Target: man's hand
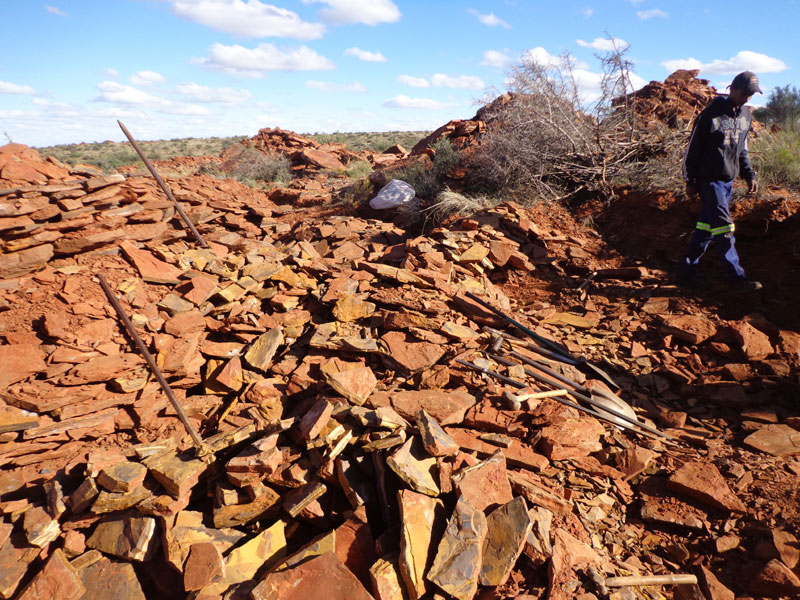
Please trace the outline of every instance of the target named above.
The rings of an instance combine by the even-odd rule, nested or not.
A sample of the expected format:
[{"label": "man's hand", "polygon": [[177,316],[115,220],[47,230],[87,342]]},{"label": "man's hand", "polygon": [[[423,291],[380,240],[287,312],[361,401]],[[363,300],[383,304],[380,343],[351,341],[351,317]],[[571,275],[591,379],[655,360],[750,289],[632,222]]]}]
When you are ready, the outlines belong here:
[{"label": "man's hand", "polygon": [[748,190],[748,195],[753,195],[757,193],[758,191],[758,183],[756,179],[749,179],[747,180]]},{"label": "man's hand", "polygon": [[688,197],[693,200],[699,197],[699,191],[696,184],[693,182],[687,181],[685,185],[685,192]]}]

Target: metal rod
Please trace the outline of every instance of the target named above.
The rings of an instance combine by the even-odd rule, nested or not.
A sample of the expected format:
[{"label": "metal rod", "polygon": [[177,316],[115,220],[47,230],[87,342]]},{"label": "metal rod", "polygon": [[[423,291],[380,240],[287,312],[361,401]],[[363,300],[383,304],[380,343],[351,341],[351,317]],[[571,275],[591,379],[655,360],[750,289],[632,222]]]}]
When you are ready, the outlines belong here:
[{"label": "metal rod", "polygon": [[187,225],[194,237],[201,246],[208,247],[208,245],[184,211],[180,204],[172,194],[168,187],[143,152],[136,141],[121,121],[117,120],[118,124],[132,145],[135,150],[168,198],[173,202],[177,211],[184,222]]},{"label": "metal rod", "polygon": [[[560,397],[553,397],[552,399],[564,405],[626,429],[629,429],[644,436],[654,438],[658,437],[650,433],[640,429],[633,425],[628,425],[624,423],[618,423],[606,416],[592,409],[584,407],[576,403],[571,402]],[[460,359],[456,359],[457,362],[485,374],[490,375],[500,380],[519,388],[529,387],[524,383],[503,375],[497,372],[470,362]]]},{"label": "metal rod", "polygon": [[697,584],[698,581],[696,576],[692,574],[669,574],[667,575],[639,576],[623,576],[606,578],[604,584],[609,587],[656,585]]},{"label": "metal rod", "polygon": [[132,323],[103,275],[98,272],[97,276],[106,295],[134,341],[138,349],[145,359],[151,371],[155,376],[177,413],[181,421],[194,442],[201,456],[206,453],[206,448],[201,438],[189,420],[187,415],[172,391],[170,387],[141,338],[136,331]]},{"label": "metal rod", "polygon": [[[524,368],[525,373],[537,380],[556,388],[566,389],[565,384],[573,387],[575,391],[569,390],[571,395],[588,404],[640,428],[652,434],[650,437],[657,436],[664,439],[675,440],[674,436],[663,432],[625,414],[611,407],[596,401],[586,394],[590,392],[583,387],[560,376],[541,365],[527,359],[531,365],[561,379],[569,383],[561,383],[544,376],[526,367]],[[492,358],[503,364],[511,366],[517,364],[510,360],[498,355],[492,354]],[[617,425],[624,426],[624,424],[616,422],[610,419],[606,419]],[[516,358],[520,358],[519,354]]]},{"label": "metal rod", "polygon": [[536,340],[563,356],[564,350],[557,344],[537,334],[530,329],[506,314],[496,308],[481,298],[471,292],[468,291],[464,294],[469,298],[480,304],[498,316],[504,319],[522,331],[531,338]]}]

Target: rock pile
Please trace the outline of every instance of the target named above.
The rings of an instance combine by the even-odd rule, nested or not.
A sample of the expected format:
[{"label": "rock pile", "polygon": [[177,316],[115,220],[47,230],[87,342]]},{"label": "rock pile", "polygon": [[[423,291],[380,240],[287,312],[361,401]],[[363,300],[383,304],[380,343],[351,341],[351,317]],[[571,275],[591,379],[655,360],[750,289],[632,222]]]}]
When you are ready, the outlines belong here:
[{"label": "rock pile", "polygon": [[[693,572],[700,583],[682,587],[681,597],[723,598],[741,584],[715,557],[758,550],[750,584],[753,594],[796,594],[797,540],[789,529],[769,525],[769,504],[743,495],[755,478],[744,453],[728,456],[708,432],[733,425],[700,421],[708,402],[734,407],[753,449],[786,457],[800,453],[797,419],[766,410],[741,411],[756,367],[760,381],[782,382],[799,368],[800,337],[757,319],[729,322],[685,313],[668,297],[634,295],[616,302],[601,295],[557,307],[541,298],[548,278],[525,290],[524,311],[512,304],[501,283],[552,277],[623,281],[643,292],[641,267],[600,269],[601,242],[575,231],[554,207],[541,214],[507,203],[416,238],[384,221],[335,216],[305,220],[248,188],[199,176],[169,181],[211,247],[201,250],[173,223],[171,209],[151,181],[137,177],[84,178],[23,148],[4,148],[1,183],[0,364],[0,598],[315,598],[396,600],[412,598],[630,598],[604,584],[606,577]],[[503,328],[505,322],[468,297],[476,294],[576,354],[602,355],[619,373],[624,395],[650,424],[668,428],[682,446],[635,436],[558,402],[519,365],[506,366],[489,358],[496,340],[484,326]],[[199,456],[180,420],[127,338],[93,275],[105,275],[205,444]],[[515,350],[579,384],[591,387],[581,370],[514,344]],[[466,368],[460,360],[481,364],[523,384],[524,390]],[[683,410],[674,408],[686,390],[704,395]],[[725,357],[724,366],[710,370],[706,353]],[[777,480],[781,462],[759,454]],[[19,253],[43,247],[34,258]]]},{"label": "rock pile", "polygon": [[653,81],[633,93],[613,101],[616,106],[627,106],[633,103],[633,108],[643,123],[653,126],[659,123],[675,128],[691,123],[694,119],[718,94],[714,87],[709,85],[709,80],[698,79],[699,70],[677,70],[663,81]]}]

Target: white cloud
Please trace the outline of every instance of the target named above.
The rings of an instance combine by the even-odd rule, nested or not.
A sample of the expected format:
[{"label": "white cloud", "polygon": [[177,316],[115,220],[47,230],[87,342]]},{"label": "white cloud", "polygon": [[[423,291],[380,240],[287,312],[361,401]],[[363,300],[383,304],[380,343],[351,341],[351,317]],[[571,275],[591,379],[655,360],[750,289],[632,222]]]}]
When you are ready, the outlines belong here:
[{"label": "white cloud", "polygon": [[[538,65],[550,69],[563,69],[569,67],[563,57],[550,54],[547,50],[542,47],[536,47],[524,51],[521,57],[521,61]],[[588,64],[572,57],[572,68],[579,69],[588,69]]]},{"label": "white cloud", "polygon": [[485,15],[480,13],[476,10],[472,9],[467,9],[467,11],[474,16],[483,24],[487,26],[500,26],[507,29],[511,29],[511,26],[505,21],[501,19],[492,13],[486,14]]},{"label": "white cloud", "polygon": [[350,84],[338,84],[330,82],[317,81],[313,80],[308,80],[305,84],[308,88],[326,92],[345,92],[364,93],[368,91],[365,86],[358,82]]},{"label": "white cloud", "polygon": [[480,65],[501,68],[507,67],[511,62],[511,58],[502,52],[493,50],[488,50],[484,52],[483,59],[480,63]]},{"label": "white cloud", "polygon": [[597,37],[591,42],[587,42],[581,39],[576,40],[578,45],[584,47],[591,48],[602,51],[613,51],[624,48],[628,45],[626,41],[620,38],[611,38],[613,39]]},{"label": "white cloud", "polygon": [[386,62],[387,60],[383,54],[379,52],[374,52],[363,50],[357,47],[346,48],[344,52],[345,55],[354,56],[363,61],[370,62]]},{"label": "white cloud", "polygon": [[216,30],[241,36],[261,38],[266,37],[286,37],[307,40],[321,38],[326,28],[322,23],[305,22],[294,12],[255,0],[175,0],[172,5],[173,12],[183,18],[212,28]]},{"label": "white cloud", "polygon": [[112,81],[104,81],[97,86],[101,93],[95,100],[115,103],[128,104],[151,104],[158,103],[159,99],[143,91],[130,86],[123,85]]},{"label": "white cloud", "polygon": [[92,100],[96,102],[106,102],[118,105],[131,105],[156,109],[161,112],[175,115],[202,116],[211,114],[209,110],[203,107],[192,104],[181,103],[157,97],[135,88],[110,81],[104,81],[97,86],[101,94]]},{"label": "white cloud", "polygon": [[320,10],[320,15],[325,22],[336,25],[355,23],[370,25],[395,22],[401,18],[401,13],[397,6],[390,0],[302,0],[303,4],[322,3],[329,7]]},{"label": "white cloud", "polygon": [[291,71],[306,70],[330,70],[334,68],[333,62],[304,45],[293,49],[280,49],[272,44],[263,43],[251,50],[238,45],[227,46],[216,42],[210,49],[210,58],[196,59],[195,62],[213,70],[222,71],[233,75],[256,78],[263,77],[265,72],[273,70]]},{"label": "white cloud", "polygon": [[135,73],[129,79],[130,83],[136,86],[151,86],[164,81],[165,79],[162,75],[156,72],[147,70],[143,70]]},{"label": "white cloud", "polygon": [[485,84],[479,77],[475,76],[462,75],[457,77],[453,77],[445,74],[438,73],[431,76],[431,82],[434,86],[441,87],[445,87],[459,89],[471,89],[476,90],[485,88]]},{"label": "white cloud", "polygon": [[68,15],[67,13],[57,7],[45,5],[45,10],[50,14],[51,14],[63,17],[67,17]]},{"label": "white cloud", "polygon": [[111,68],[106,68],[104,72],[108,77],[115,78],[119,77],[119,72],[117,69]]},{"label": "white cloud", "polygon": [[426,88],[430,86],[430,83],[425,79],[411,76],[409,75],[403,74],[396,77],[396,80],[402,84],[418,88]]},{"label": "white cloud", "polygon": [[384,106],[391,108],[413,109],[432,110],[438,110],[455,107],[458,104],[440,102],[432,99],[422,98],[413,98],[403,95],[397,95],[385,102]]},{"label": "white cloud", "polygon": [[237,90],[232,88],[225,87],[219,88],[214,88],[193,83],[178,84],[175,89],[179,93],[188,97],[195,102],[211,103],[238,104],[251,99],[253,95],[247,90],[241,89]]},{"label": "white cloud", "polygon": [[587,8],[582,11],[583,16],[587,19],[591,18],[594,14],[595,10],[591,8]]},{"label": "white cloud", "polygon": [[7,94],[26,94],[31,95],[38,93],[31,86],[14,84],[9,82],[0,81],[0,93]]},{"label": "white cloud", "polygon": [[654,18],[667,18],[669,14],[660,9],[651,9],[649,10],[637,11],[637,15],[640,20],[648,20]]},{"label": "white cloud", "polygon": [[676,59],[664,61],[660,64],[670,71],[680,69],[697,69],[706,74],[734,74],[746,70],[763,73],[781,72],[788,68],[786,64],[779,59],[751,51],[745,50],[726,60],[716,59],[709,63],[704,63],[697,59],[691,57],[684,59]]}]

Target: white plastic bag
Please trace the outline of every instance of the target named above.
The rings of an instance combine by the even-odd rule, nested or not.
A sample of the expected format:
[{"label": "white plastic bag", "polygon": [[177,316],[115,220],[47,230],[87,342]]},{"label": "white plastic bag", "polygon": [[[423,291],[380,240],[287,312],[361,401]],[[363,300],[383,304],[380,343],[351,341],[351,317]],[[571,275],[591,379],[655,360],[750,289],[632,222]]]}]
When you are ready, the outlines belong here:
[{"label": "white plastic bag", "polygon": [[392,179],[382,188],[374,198],[370,200],[370,205],[373,209],[380,210],[396,208],[412,200],[415,196],[414,188],[406,182],[396,179]]}]

